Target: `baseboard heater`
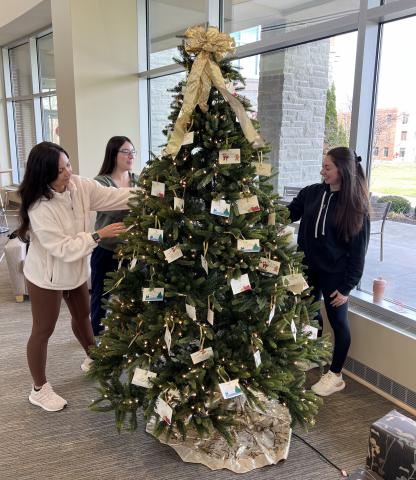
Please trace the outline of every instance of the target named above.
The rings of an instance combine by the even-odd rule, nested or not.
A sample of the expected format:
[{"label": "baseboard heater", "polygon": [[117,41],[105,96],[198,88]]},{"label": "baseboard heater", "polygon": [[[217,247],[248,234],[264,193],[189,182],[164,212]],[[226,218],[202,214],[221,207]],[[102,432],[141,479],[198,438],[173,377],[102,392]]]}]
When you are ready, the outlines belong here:
[{"label": "baseboard heater", "polygon": [[416,416],[416,393],[364,364],[348,356],[344,366],[345,374],[350,376],[358,382],[363,384],[369,388],[397,405],[410,413]]}]

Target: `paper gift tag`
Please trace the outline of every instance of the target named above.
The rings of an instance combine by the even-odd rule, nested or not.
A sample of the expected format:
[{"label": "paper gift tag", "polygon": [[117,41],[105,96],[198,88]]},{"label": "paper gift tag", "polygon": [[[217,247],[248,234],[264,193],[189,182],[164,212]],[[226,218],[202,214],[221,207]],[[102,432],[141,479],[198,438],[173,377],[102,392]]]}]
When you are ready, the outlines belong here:
[{"label": "paper gift tag", "polygon": [[257,175],[264,176],[271,176],[272,172],[272,165],[268,163],[258,162],[254,162],[251,164],[255,166],[255,172]]},{"label": "paper gift tag", "polygon": [[289,225],[286,225],[281,231],[280,229],[279,235],[282,236],[286,236],[286,241],[290,243],[294,241],[294,239],[295,227],[293,227]]},{"label": "paper gift tag", "polygon": [[129,231],[137,225],[135,224],[133,224],[131,225],[125,229],[125,232],[128,232]]},{"label": "paper gift tag", "polygon": [[254,353],[254,359],[256,368],[258,368],[260,366],[261,362],[261,355],[260,350],[256,350]]},{"label": "paper gift tag", "polygon": [[146,302],[155,301],[163,301],[164,297],[164,288],[143,288],[143,292],[142,301]]},{"label": "paper gift tag", "polygon": [[280,262],[276,261],[263,257],[260,258],[259,266],[259,270],[268,273],[275,275],[278,275],[280,268]]},{"label": "paper gift tag", "polygon": [[201,263],[202,267],[205,271],[208,276],[208,263],[206,259],[202,254],[201,257]]},{"label": "paper gift tag", "polygon": [[238,241],[237,239],[237,249],[239,252],[246,253],[258,253],[260,250],[260,241],[259,239],[247,240],[243,240],[239,239]]},{"label": "paper gift tag", "polygon": [[211,347],[208,347],[208,348],[197,351],[190,355],[192,360],[193,364],[196,364],[202,362],[206,360],[214,355],[213,351]]},{"label": "paper gift tag", "polygon": [[160,182],[152,181],[152,184],[151,195],[154,196],[161,198],[164,198],[165,194],[165,184]]},{"label": "paper gift tag", "polygon": [[291,325],[291,330],[295,343],[296,341],[297,328],[293,319],[292,318]]},{"label": "paper gift tag", "polygon": [[210,213],[218,216],[229,217],[230,215],[230,203],[228,203],[224,200],[213,200],[211,203],[211,208]]},{"label": "paper gift tag", "polygon": [[271,322],[275,315],[275,312],[276,306],[277,305],[273,304],[269,314],[268,323],[269,326]]},{"label": "paper gift tag", "polygon": [[156,402],[155,411],[161,418],[165,422],[170,425],[172,417],[173,412],[172,408],[161,398],[159,396]]},{"label": "paper gift tag", "polygon": [[143,369],[136,367],[134,373],[131,383],[137,386],[140,386],[146,388],[152,388],[152,384],[149,380],[157,377],[157,374],[148,370]]},{"label": "paper gift tag", "polygon": [[254,212],[260,211],[260,207],[258,201],[258,199],[256,195],[248,197],[247,197],[237,200],[236,202],[239,214],[253,213]]},{"label": "paper gift tag", "polygon": [[166,326],[165,331],[164,338],[167,348],[169,355],[170,353],[171,343],[172,339],[170,330],[169,330],[168,326]]},{"label": "paper gift tag", "polygon": [[250,283],[248,274],[245,274],[235,279],[232,279],[230,283],[234,295],[235,295],[242,292],[249,291],[251,290],[251,285]]},{"label": "paper gift tag", "polygon": [[189,304],[186,304],[186,312],[191,319],[196,321],[197,319],[196,312],[196,308],[193,306]]},{"label": "paper gift tag", "polygon": [[131,261],[129,268],[130,271],[134,269],[136,265],[138,260],[137,257],[134,257]]},{"label": "paper gift tag", "polygon": [[309,337],[310,339],[314,340],[318,338],[318,328],[314,327],[310,325],[304,325],[303,329],[303,333]]},{"label": "paper gift tag", "polygon": [[192,131],[186,133],[182,142],[182,145],[188,145],[194,143],[194,132]]},{"label": "paper gift tag", "polygon": [[183,213],[184,211],[184,199],[178,197],[174,197],[174,210],[178,210]]},{"label": "paper gift tag", "polygon": [[276,221],[276,213],[274,212],[270,213],[269,212],[268,219],[268,225],[275,225]]},{"label": "paper gift tag", "polygon": [[208,324],[209,322],[212,326],[214,323],[214,311],[210,309],[208,309],[207,314],[207,318]]},{"label": "paper gift tag", "polygon": [[148,240],[155,242],[159,242],[162,243],[163,241],[163,236],[164,232],[162,229],[150,228],[148,230]]},{"label": "paper gift tag", "polygon": [[183,255],[182,251],[181,250],[178,245],[177,245],[168,249],[163,252],[168,263],[170,263],[182,257]]},{"label": "paper gift tag", "polygon": [[228,382],[218,384],[222,395],[224,399],[229,399],[242,395],[242,391],[239,385],[239,381],[240,380],[236,379]]},{"label": "paper gift tag", "polygon": [[282,279],[283,285],[290,291],[295,294],[299,294],[304,290],[308,288],[308,285],[302,274],[298,273],[299,274],[294,274],[283,276]]},{"label": "paper gift tag", "polygon": [[219,164],[237,164],[241,163],[241,160],[240,149],[226,149],[228,150],[223,150],[219,151]]}]

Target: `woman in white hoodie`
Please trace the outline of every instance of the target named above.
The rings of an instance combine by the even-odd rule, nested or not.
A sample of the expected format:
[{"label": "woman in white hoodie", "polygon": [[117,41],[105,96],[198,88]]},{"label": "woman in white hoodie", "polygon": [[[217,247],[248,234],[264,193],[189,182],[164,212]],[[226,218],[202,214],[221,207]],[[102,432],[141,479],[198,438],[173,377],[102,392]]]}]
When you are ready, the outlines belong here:
[{"label": "woman in white hoodie", "polygon": [[98,182],[73,175],[67,152],[59,145],[49,142],[42,142],[34,147],[29,155],[24,178],[19,189],[22,203],[20,211],[21,223],[18,234],[21,239],[31,240],[24,267],[32,309],[33,322],[32,331],[27,346],[27,355],[29,367],[33,380],[33,387],[29,397],[30,402],[48,411],[57,411],[64,408],[68,402],[54,392],[45,375],[48,341],[53,332],[59,315],[62,298],[64,298],[72,317],[72,330],[88,356],[81,367],[84,371],[88,370],[92,360],[88,357],[89,348],[95,344],[90,321],[89,295],[87,284],[89,273],[87,258],[102,238],[114,238],[124,231],[124,224],[120,222],[108,225],[90,234],[90,211],[126,209],[132,194],[130,188],[110,188],[101,186]]}]

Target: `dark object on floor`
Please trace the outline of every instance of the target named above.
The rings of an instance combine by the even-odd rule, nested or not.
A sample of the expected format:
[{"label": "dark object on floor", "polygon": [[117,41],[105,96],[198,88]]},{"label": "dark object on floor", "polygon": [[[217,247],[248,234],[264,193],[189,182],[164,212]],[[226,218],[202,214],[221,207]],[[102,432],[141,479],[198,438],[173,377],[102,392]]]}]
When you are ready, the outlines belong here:
[{"label": "dark object on floor", "polygon": [[384,480],[411,480],[415,478],[416,464],[415,466],[416,448],[416,422],[395,410],[393,410],[372,424],[370,428],[370,432],[367,462],[367,467],[371,470],[379,474]]}]

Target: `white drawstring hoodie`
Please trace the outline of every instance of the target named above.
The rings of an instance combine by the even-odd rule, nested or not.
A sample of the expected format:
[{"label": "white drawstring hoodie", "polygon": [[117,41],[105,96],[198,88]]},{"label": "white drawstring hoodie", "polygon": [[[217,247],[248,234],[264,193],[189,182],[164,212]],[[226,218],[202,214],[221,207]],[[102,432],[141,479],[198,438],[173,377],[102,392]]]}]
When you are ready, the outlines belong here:
[{"label": "white drawstring hoodie", "polygon": [[76,288],[88,280],[89,274],[88,256],[97,245],[90,232],[90,211],[99,211],[124,210],[128,208],[128,202],[132,195],[130,188],[124,188],[104,187],[94,180],[72,175],[68,188],[62,193],[54,192],[53,198],[49,200],[43,198],[29,209],[30,229],[30,245],[24,266],[24,275],[31,282],[39,287],[54,290],[68,290]]}]

